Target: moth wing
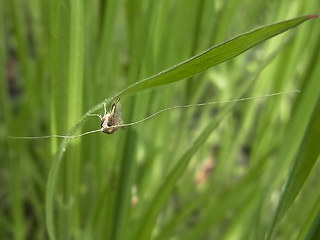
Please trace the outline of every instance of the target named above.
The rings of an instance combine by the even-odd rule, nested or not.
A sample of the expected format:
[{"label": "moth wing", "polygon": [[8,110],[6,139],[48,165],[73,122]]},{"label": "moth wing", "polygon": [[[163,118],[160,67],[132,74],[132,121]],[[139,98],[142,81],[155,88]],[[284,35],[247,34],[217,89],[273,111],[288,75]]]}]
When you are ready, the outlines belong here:
[{"label": "moth wing", "polygon": [[116,125],[121,125],[123,124],[122,111],[121,105],[120,102],[117,102],[115,106],[116,107],[115,110],[114,116]]}]

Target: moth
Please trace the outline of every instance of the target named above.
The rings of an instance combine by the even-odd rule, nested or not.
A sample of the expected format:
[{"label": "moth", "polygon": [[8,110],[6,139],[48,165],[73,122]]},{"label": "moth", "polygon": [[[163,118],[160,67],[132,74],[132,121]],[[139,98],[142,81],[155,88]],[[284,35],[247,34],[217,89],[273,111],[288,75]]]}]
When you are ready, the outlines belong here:
[{"label": "moth", "polygon": [[64,138],[74,138],[98,132],[102,132],[108,134],[112,134],[118,130],[118,129],[139,124],[152,118],[161,113],[171,110],[176,109],[205,106],[219,104],[223,104],[235,102],[246,101],[256,99],[266,98],[290,93],[296,93],[301,92],[298,90],[289,90],[287,91],[279,92],[262,95],[260,96],[246,97],[238,99],[214,102],[201,103],[189,105],[174,106],[160,110],[142,119],[135,122],[127,123],[123,123],[121,107],[120,101],[118,98],[112,105],[108,111],[106,107],[106,103],[103,104],[104,112],[103,117],[99,114],[89,114],[86,116],[97,116],[101,119],[100,126],[102,128],[82,133],[83,134],[71,136],[65,135],[58,135],[36,136],[8,136],[9,138],[18,139],[30,139],[49,138],[53,137]]},{"label": "moth", "polygon": [[111,108],[108,112],[106,109],[106,105],[104,103],[104,115],[102,118],[99,114],[98,116],[99,116],[101,120],[101,124],[100,124],[102,132],[108,134],[112,134],[120,128],[123,123],[122,116],[121,105],[118,98],[118,100],[117,101],[113,103]]}]

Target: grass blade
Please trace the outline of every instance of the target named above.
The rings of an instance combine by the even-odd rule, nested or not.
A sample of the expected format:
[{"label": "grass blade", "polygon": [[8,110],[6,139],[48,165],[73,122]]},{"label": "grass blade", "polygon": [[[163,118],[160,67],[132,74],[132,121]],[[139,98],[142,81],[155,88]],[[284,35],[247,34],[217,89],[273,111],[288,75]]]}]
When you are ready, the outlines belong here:
[{"label": "grass blade", "polygon": [[[235,103],[231,103],[220,111],[220,112],[204,129],[199,135],[196,139],[192,145],[181,157],[173,169],[169,174],[154,196],[149,206],[146,208],[145,213],[141,219],[134,235],[134,239],[149,239],[152,231],[153,226],[155,223],[158,215],[165,203],[173,189],[176,183],[180,177],[183,173],[191,159],[196,152],[202,145],[207,139],[215,128],[219,125],[222,120],[232,109]],[[240,97],[251,84],[253,80],[244,85],[240,91],[238,97]]]},{"label": "grass blade", "polygon": [[[307,157],[305,160],[303,154],[311,154],[312,151],[317,151],[317,147],[314,149],[310,148],[309,150],[303,149],[303,147],[309,139],[307,135],[310,128],[316,127],[315,122],[312,122],[311,117],[313,113],[313,119],[318,112],[319,115],[319,109],[317,106],[320,94],[320,88],[318,82],[318,78],[320,69],[314,66],[314,64],[320,57],[320,51],[314,53],[310,60],[310,66],[305,77],[307,82],[307,84],[303,87],[301,96],[298,102],[299,104],[295,110],[294,116],[290,128],[288,128],[288,133],[287,138],[289,139],[285,147],[281,153],[281,158],[285,161],[294,157],[295,151],[287,151],[287,149],[298,149],[298,157],[295,160],[295,164],[289,177],[287,184],[275,215],[266,235],[266,239],[270,239],[277,225],[291,205],[302,187],[312,168],[315,163],[316,159]],[[312,136],[317,143],[316,136]],[[304,153],[301,151],[310,151]],[[316,152],[312,154],[318,155]],[[316,132],[316,129],[311,130]],[[320,35],[318,35],[319,40]],[[300,144],[300,151],[299,149]]]},{"label": "grass blade", "polygon": [[307,20],[317,17],[316,15],[307,15],[295,19],[289,20],[266,26],[260,28],[244,34],[240,35],[237,37],[220,45],[211,48],[202,53],[183,62],[169,69],[149,78],[136,83],[130,86],[126,89],[119,93],[119,97],[128,95],[147,89],[171,83],[190,77],[203,71],[211,67],[219,64],[239,55],[260,43],[268,39],[292,28],[302,23]]},{"label": "grass blade", "polygon": [[177,181],[183,173],[189,162],[194,154],[206,139],[207,139],[214,128],[217,127],[223,117],[231,110],[232,106],[230,104],[225,110],[208,125],[194,142],[194,143],[185,153],[179,160],[178,163],[170,173],[157,192],[154,196],[150,204],[146,209],[144,214],[140,221],[136,232],[133,239],[141,239],[139,240],[149,239],[154,225],[156,221],[158,215],[175,185]]},{"label": "grass blade", "polygon": [[315,240],[319,239],[320,235],[320,211],[319,211],[313,223],[307,236],[306,236],[305,240]]},{"label": "grass blade", "polygon": [[135,141],[137,138],[137,133],[133,129],[129,129],[127,134],[128,134],[125,140],[125,147],[126,151],[123,152],[121,168],[119,182],[119,190],[117,191],[116,200],[114,204],[113,215],[113,219],[110,239],[119,240],[123,239],[125,231],[125,227],[126,221],[128,214],[129,209],[129,205],[131,202],[131,191],[133,170],[135,165],[135,160],[131,158],[134,156],[135,146]]},{"label": "grass blade", "polygon": [[290,175],[284,191],[281,198],[277,211],[270,228],[268,233],[265,239],[270,239],[272,235],[275,230],[277,225],[286,212],[288,210],[299,193],[317,160],[319,156],[320,152],[319,135],[320,137],[320,95],[319,95],[317,103],[314,109],[310,123],[300,147],[300,150]]},{"label": "grass blade", "polygon": [[298,240],[309,239],[318,239],[316,238],[312,238],[312,237],[314,234],[316,229],[320,229],[320,195],[319,195],[309,215],[307,220],[301,229],[297,238]]},{"label": "grass blade", "polygon": [[[57,70],[52,72],[52,80],[53,88],[56,88],[56,95],[52,99],[52,116],[53,122],[57,121],[57,127],[66,126],[71,127],[81,114],[83,82],[83,57],[84,53],[83,48],[83,4],[82,0],[77,0],[65,5],[65,8],[60,9],[60,2],[56,3],[52,3],[52,20],[54,27],[52,27],[52,48],[53,52],[52,63],[52,67]],[[70,220],[73,216],[70,202],[75,194],[74,189],[77,184],[79,163],[75,161],[80,158],[76,155],[80,153],[79,149],[73,148],[68,157],[69,161],[65,161],[64,167],[68,173],[62,176],[63,185],[63,199],[59,207],[63,209],[60,219],[59,237],[67,239],[71,233]],[[53,195],[54,189],[58,181],[58,178],[51,178],[57,173],[60,163],[59,161],[54,161],[48,178],[46,200],[46,219],[49,235],[51,239],[56,239],[56,229],[52,213]],[[64,106],[68,116],[66,120],[59,110],[63,109],[56,106],[60,104]],[[58,23],[62,21],[70,22],[70,31],[64,27],[60,28],[61,24]],[[59,93],[68,90],[68,98],[66,103]],[[57,41],[55,36],[60,34],[65,37]],[[70,11],[70,15],[66,19],[66,14],[62,14],[62,11]],[[56,139],[53,139],[53,151],[55,152]],[[62,156],[63,152],[59,151],[57,156]],[[64,55],[63,62],[59,53]],[[69,45],[64,42],[69,39]],[[61,82],[61,78],[67,80]],[[64,86],[58,86],[59,83]],[[64,67],[64,71],[60,70]],[[61,76],[58,76],[60,72]]]}]

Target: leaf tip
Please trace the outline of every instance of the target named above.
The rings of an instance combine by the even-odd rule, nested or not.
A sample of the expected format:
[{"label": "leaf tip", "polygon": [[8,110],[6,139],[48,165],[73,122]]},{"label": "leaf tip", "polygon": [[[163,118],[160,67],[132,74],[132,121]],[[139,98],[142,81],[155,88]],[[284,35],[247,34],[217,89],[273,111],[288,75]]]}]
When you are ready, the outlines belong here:
[{"label": "leaf tip", "polygon": [[317,18],[319,16],[316,14],[312,14],[307,16],[310,18]]}]

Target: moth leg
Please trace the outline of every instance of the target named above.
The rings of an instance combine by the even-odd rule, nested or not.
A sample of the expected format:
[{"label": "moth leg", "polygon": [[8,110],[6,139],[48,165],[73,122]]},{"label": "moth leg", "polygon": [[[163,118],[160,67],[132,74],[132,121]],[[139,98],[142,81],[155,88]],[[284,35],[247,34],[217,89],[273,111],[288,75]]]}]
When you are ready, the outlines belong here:
[{"label": "moth leg", "polygon": [[95,117],[99,117],[101,121],[102,117],[100,114],[89,114],[86,116]]},{"label": "moth leg", "polygon": [[106,105],[105,101],[103,104],[104,108],[104,116],[107,114]]},{"label": "moth leg", "polygon": [[110,115],[114,116],[116,111],[116,105],[114,104],[113,103]]}]

